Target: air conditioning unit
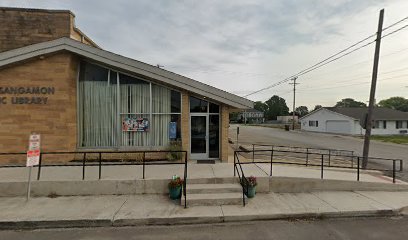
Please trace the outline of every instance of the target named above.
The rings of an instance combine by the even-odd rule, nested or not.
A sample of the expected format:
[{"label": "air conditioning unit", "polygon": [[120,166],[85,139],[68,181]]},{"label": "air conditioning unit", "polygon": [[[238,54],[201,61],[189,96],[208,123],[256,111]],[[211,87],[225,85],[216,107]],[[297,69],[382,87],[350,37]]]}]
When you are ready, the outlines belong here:
[{"label": "air conditioning unit", "polygon": [[408,132],[408,130],[401,130],[400,129],[399,134],[407,134]]}]

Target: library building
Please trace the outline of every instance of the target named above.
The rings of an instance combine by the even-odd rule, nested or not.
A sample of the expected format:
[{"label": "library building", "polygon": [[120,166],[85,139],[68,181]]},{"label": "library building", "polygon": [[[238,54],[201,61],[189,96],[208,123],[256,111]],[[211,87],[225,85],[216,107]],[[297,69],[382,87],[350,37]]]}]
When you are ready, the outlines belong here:
[{"label": "library building", "polygon": [[1,7],[0,12],[0,153],[26,152],[30,133],[41,133],[41,150],[45,152],[67,152],[101,150],[114,151],[169,150],[173,144],[179,145],[180,149],[188,152],[188,158],[194,160],[216,160],[227,161],[229,145],[228,141],[229,113],[252,108],[254,102],[222,90],[152,65],[104,50],[74,25],[74,13],[66,10],[53,10],[10,8]]}]

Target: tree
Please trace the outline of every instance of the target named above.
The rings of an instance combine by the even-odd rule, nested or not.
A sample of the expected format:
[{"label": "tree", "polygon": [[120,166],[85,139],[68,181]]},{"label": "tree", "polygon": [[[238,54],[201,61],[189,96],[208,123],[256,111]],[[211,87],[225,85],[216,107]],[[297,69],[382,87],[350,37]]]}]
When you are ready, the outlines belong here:
[{"label": "tree", "polygon": [[260,101],[256,101],[254,104],[254,109],[258,110],[259,111],[264,112],[264,114],[265,114],[268,108],[268,106],[264,103]]},{"label": "tree", "polygon": [[318,109],[322,108],[322,105],[315,105],[315,106],[313,111]]},{"label": "tree", "polygon": [[407,99],[403,97],[390,97],[392,98],[385,99],[380,101],[378,105],[381,107],[384,107],[393,109],[401,111],[408,112],[408,99]]},{"label": "tree", "polygon": [[354,99],[350,98],[346,98],[336,103],[337,104],[333,107],[367,107],[367,105],[365,103],[356,101]]},{"label": "tree", "polygon": [[309,112],[308,108],[305,106],[300,106],[295,109],[295,114],[299,116],[300,117],[302,117],[308,114]]},{"label": "tree", "polygon": [[282,98],[276,95],[275,95],[265,102],[266,106],[267,104],[267,109],[265,115],[266,118],[269,119],[276,120],[277,116],[286,115],[288,115],[289,111],[289,108],[287,107],[285,99]]}]

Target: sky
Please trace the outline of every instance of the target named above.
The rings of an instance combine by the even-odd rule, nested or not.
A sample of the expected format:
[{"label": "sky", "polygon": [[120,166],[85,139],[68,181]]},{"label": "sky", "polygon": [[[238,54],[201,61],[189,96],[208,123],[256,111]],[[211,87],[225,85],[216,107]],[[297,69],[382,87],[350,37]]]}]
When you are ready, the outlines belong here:
[{"label": "sky", "polygon": [[[377,32],[379,10],[385,9],[384,28],[408,16],[408,0],[274,0],[170,0],[117,0],[113,1],[97,0],[37,0],[0,0],[0,6],[9,7],[60,9],[70,10],[76,15],[75,24],[103,49],[153,65],[159,64],[165,69],[213,86],[240,96],[244,96],[280,81]],[[345,97],[368,103],[375,45],[371,45],[314,71],[299,77],[296,94],[296,106],[303,105],[313,109],[315,105],[332,106]],[[376,102],[394,96],[408,97],[408,27],[382,39],[378,80],[376,95]],[[265,101],[274,95],[282,96],[290,109],[293,103],[293,86],[287,82],[248,97],[252,101]],[[387,34],[407,24],[407,20],[383,32]]]}]

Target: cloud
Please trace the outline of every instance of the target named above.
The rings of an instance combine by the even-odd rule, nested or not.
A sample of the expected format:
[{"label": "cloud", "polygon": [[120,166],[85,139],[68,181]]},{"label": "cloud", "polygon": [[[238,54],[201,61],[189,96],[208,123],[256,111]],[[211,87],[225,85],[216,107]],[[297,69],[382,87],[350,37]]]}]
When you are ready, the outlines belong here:
[{"label": "cloud", "polygon": [[[278,1],[262,0],[241,0],[227,1],[209,0],[195,1],[191,0],[157,1],[146,0],[130,1],[123,0],[111,1],[90,0],[86,1],[75,0],[69,1],[4,1],[0,0],[1,6],[10,6],[61,9],[68,9],[76,13],[76,25],[97,43],[107,50],[155,65],[160,64],[169,70],[187,76],[228,91],[239,93],[248,93],[272,84],[312,64],[374,32],[376,28],[379,8],[386,7],[386,20],[395,21],[403,17],[408,10],[408,4],[401,0],[388,1],[382,0],[359,1],[345,0],[328,1],[322,0],[282,0]],[[337,97],[347,96],[343,88],[333,88],[317,95],[310,91],[323,85],[339,86],[338,82],[362,73],[370,75],[371,61],[355,67],[346,67],[357,62],[370,59],[373,55],[372,48],[346,58],[300,79],[299,104],[312,106],[325,102],[335,102]],[[286,84],[250,97],[254,100],[265,100],[274,94],[282,94],[291,105],[290,87]],[[396,38],[391,38],[384,43],[384,52],[408,47],[405,34],[401,34]],[[352,97],[361,100],[367,97],[366,86],[355,86],[358,91],[350,93]],[[389,60],[397,58],[390,57],[382,59],[383,69],[390,69],[402,64]],[[391,96],[393,87],[400,83],[390,83],[387,87],[387,93],[380,93],[381,97]]]}]

